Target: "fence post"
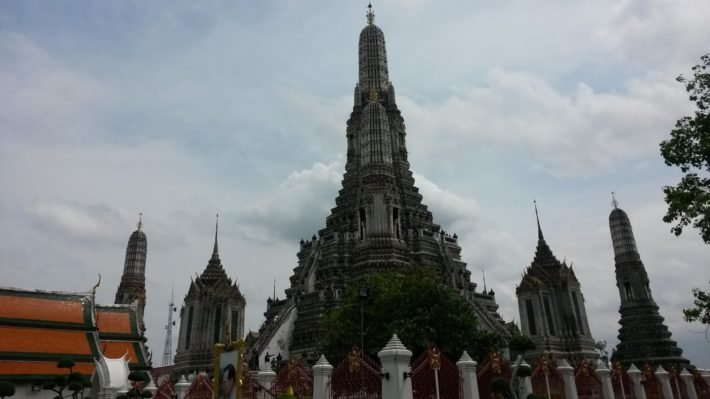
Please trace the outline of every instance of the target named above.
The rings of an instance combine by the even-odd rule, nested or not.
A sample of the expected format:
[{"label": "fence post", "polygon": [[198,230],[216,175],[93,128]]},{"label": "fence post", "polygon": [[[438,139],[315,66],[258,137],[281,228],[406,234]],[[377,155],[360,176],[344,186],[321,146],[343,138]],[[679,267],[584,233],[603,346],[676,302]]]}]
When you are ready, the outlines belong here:
[{"label": "fence post", "polygon": [[654,374],[660,382],[662,387],[662,394],[665,399],[674,399],[673,394],[670,383],[669,374],[660,364]]},{"label": "fence post", "polygon": [[[528,395],[533,393],[532,383],[531,380],[531,376],[522,377],[522,381],[520,385],[520,399],[526,399]],[[523,360],[519,367],[532,368],[529,364]]]},{"label": "fence post", "polygon": [[461,379],[463,395],[463,399],[479,399],[479,392],[476,372],[477,362],[474,361],[466,351],[464,351],[460,359],[456,364],[460,371],[462,377]]},{"label": "fence post", "polygon": [[570,366],[566,359],[562,359],[557,367],[557,371],[561,374],[564,385],[565,399],[578,399],[576,384],[574,378],[574,368]]},{"label": "fence post", "polygon": [[314,380],[313,399],[328,399],[330,395],[328,391],[328,382],[330,379],[333,368],[333,366],[329,364],[324,355],[321,355],[317,363],[312,368]]},{"label": "fence post", "polygon": [[634,387],[634,393],[636,399],[646,399],[646,396],[644,388],[641,383],[641,376],[642,372],[632,363],[628,370],[627,369],[627,374],[631,379],[633,383]]},{"label": "fence post", "polygon": [[412,392],[411,379],[409,373],[411,372],[410,363],[412,352],[405,347],[398,338],[395,333],[387,345],[377,354],[382,364],[382,371],[385,376],[382,382],[382,399],[412,399]]},{"label": "fence post", "polygon": [[684,383],[685,383],[688,395],[688,399],[698,399],[697,393],[695,389],[694,382],[694,378],[692,374],[685,368],[680,374],[681,379],[682,378]]},{"label": "fence post", "polygon": [[[276,377],[276,373],[271,370],[259,370],[257,374],[257,380],[260,385],[270,390],[273,381]],[[261,389],[259,397],[263,399],[266,399],[270,397],[266,391],[262,390]]]},{"label": "fence post", "polygon": [[602,386],[603,399],[615,399],[614,391],[610,374],[612,373],[608,368],[605,363],[600,360],[597,364],[597,367],[595,371],[601,380]]},{"label": "fence post", "polygon": [[185,376],[183,374],[175,385],[176,395],[177,393],[177,399],[183,399],[186,393],[190,386],[190,384],[187,380]]}]

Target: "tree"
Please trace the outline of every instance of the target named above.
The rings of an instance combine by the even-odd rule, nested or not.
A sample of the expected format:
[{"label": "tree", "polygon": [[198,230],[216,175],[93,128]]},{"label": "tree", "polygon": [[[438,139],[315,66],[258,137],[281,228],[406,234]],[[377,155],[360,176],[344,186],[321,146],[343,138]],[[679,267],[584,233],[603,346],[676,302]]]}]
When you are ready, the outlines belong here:
[{"label": "tree", "polygon": [[13,396],[15,393],[15,387],[11,382],[7,381],[0,381],[0,399],[4,399],[4,398]]},{"label": "tree", "polygon": [[694,299],[693,306],[688,308],[683,309],[684,319],[687,322],[699,322],[705,326],[705,335],[706,341],[710,342],[710,291],[704,291],[697,288],[692,289]]},{"label": "tree", "polygon": [[697,108],[693,116],[685,116],[678,120],[671,134],[670,140],[663,141],[660,145],[662,155],[667,165],[679,167],[684,174],[679,184],[675,186],[665,186],[663,189],[668,210],[663,220],[668,223],[677,223],[670,229],[676,236],[680,235],[685,227],[691,224],[698,229],[704,242],[710,245],[710,79],[710,53],[701,57],[702,63],[692,67],[693,77],[689,79],[679,75],[677,81],[684,84],[690,100],[696,103]]},{"label": "tree", "polygon": [[123,395],[119,395],[116,399],[129,399],[148,398],[152,398],[152,393],[144,389],[145,385],[147,385],[150,380],[146,372],[142,372],[132,371],[127,377],[132,387],[127,393]]},{"label": "tree", "polygon": [[67,376],[57,375],[54,379],[43,384],[43,389],[52,391],[56,393],[55,399],[64,399],[66,398],[79,399],[83,398],[84,389],[92,386],[92,384],[89,380],[89,377],[83,375],[82,373],[73,371],[75,364],[74,360],[69,358],[65,358],[58,361],[57,366],[59,368],[67,369]]},{"label": "tree", "polygon": [[325,333],[320,343],[320,349],[332,363],[344,357],[352,347],[364,340],[364,352],[375,359],[376,353],[384,347],[395,332],[405,345],[416,354],[424,351],[430,343],[435,343],[447,357],[457,360],[464,350],[475,357],[482,358],[490,350],[501,346],[502,340],[498,336],[478,331],[478,323],[470,304],[456,292],[441,283],[434,271],[423,267],[409,267],[396,271],[376,272],[350,287],[340,305],[328,314],[321,325]]}]

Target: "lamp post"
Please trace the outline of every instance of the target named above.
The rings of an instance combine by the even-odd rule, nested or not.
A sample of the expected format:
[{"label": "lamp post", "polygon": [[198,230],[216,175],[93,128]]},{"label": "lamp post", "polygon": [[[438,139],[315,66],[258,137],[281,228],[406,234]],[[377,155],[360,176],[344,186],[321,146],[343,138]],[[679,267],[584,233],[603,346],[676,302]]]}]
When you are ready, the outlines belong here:
[{"label": "lamp post", "polygon": [[358,296],[360,304],[361,328],[361,351],[364,355],[364,316],[363,303],[367,300],[368,296],[368,288],[364,287],[361,287],[358,292]]}]

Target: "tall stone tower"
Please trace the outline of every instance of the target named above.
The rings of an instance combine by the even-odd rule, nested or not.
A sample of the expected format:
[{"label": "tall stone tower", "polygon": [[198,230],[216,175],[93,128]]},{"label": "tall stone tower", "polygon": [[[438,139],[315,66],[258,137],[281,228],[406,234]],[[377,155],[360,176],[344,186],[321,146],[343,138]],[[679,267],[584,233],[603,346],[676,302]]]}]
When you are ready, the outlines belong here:
[{"label": "tall stone tower", "polygon": [[174,374],[188,374],[194,371],[211,371],[214,366],[214,344],[223,342],[228,332],[230,340],[236,341],[242,338],[244,334],[244,314],[246,302],[236,283],[227,276],[220,259],[218,249],[218,223],[215,232],[215,241],[212,255],[203,273],[192,281],[180,312],[180,325],[177,350],[174,362]]},{"label": "tall stone tower", "polygon": [[315,361],[318,341],[321,335],[320,321],[330,308],[337,305],[349,284],[373,271],[399,269],[403,271],[415,265],[427,266],[437,270],[444,282],[470,300],[482,328],[506,335],[493,293],[478,292],[461,257],[456,235],[450,235],[433,222],[433,215],[424,204],[414,181],[408,160],[404,119],[396,103],[394,86],[389,79],[387,55],[383,31],[375,23],[371,5],[367,15],[367,24],[359,34],[359,78],[354,90],[354,105],[346,127],[347,156],[342,186],[323,228],[308,241],[301,241],[297,267],[293,271],[285,299],[268,301],[266,320],[254,348],[262,367],[266,356],[281,354],[284,358],[298,356]]},{"label": "tall stone tower", "polygon": [[621,303],[619,310],[620,316],[619,342],[615,354],[626,367],[632,363],[638,365],[648,363],[655,365],[662,365],[667,369],[674,364],[689,364],[688,360],[682,357],[682,351],[671,337],[671,333],[664,323],[664,319],[659,313],[659,308],[653,298],[646,270],[638,252],[630,221],[626,213],[619,207],[615,199],[613,203],[614,208],[610,213],[609,222],[615,258],[615,272]]},{"label": "tall stone tower", "polygon": [[121,280],[115,296],[115,304],[132,304],[137,301],[137,315],[140,328],[143,333],[145,331],[144,318],[145,303],[146,299],[145,279],[145,275],[147,248],[147,239],[145,234],[142,230],[142,213],[136,229],[130,236],[127,245],[123,272]]},{"label": "tall stone tower", "polygon": [[597,359],[599,356],[595,348],[587,318],[581,286],[571,266],[559,261],[553,254],[545,240],[541,229],[536,206],[535,208],[538,232],[538,243],[534,258],[531,264],[526,270],[519,286],[516,286],[522,330],[536,343],[536,349],[525,354],[529,360],[538,358],[542,352],[549,353],[555,358]]}]

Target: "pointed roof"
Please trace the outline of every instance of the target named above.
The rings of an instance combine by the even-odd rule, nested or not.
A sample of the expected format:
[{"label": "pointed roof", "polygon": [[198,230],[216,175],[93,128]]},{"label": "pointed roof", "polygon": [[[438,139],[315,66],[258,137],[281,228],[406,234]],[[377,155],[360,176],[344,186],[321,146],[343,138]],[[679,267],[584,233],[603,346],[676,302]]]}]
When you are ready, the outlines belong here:
[{"label": "pointed roof", "polygon": [[213,252],[209,261],[205,269],[199,278],[203,284],[213,284],[217,281],[222,280],[227,280],[231,285],[231,280],[227,275],[221,263],[218,250],[218,224],[219,216],[216,215],[215,238]]},{"label": "pointed roof", "polygon": [[565,285],[569,282],[579,283],[571,267],[566,264],[566,261],[560,262],[555,256],[545,240],[541,227],[536,201],[534,201],[534,206],[536,218],[538,234],[538,241],[533,260],[530,265],[526,269],[520,284],[515,291],[519,292],[521,289],[537,287],[551,283],[554,284],[561,284]]}]

